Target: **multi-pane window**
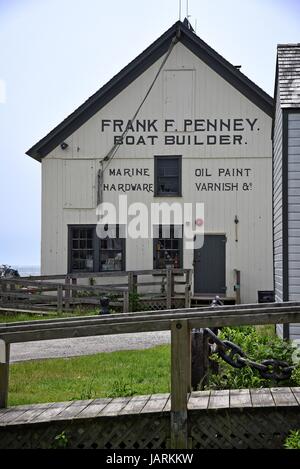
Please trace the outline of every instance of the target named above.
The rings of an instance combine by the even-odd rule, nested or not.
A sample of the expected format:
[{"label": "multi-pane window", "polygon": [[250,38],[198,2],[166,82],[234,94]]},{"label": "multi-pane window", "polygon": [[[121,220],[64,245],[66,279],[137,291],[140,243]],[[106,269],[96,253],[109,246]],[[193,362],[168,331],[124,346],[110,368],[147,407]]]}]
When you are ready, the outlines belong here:
[{"label": "multi-pane window", "polygon": [[71,271],[94,271],[94,228],[72,228],[71,253]]},{"label": "multi-pane window", "polygon": [[100,239],[100,271],[113,271],[124,270],[123,266],[124,264],[124,239],[119,237],[119,227],[117,226],[116,232],[116,236],[117,237],[113,238],[108,235],[105,239]]},{"label": "multi-pane window", "polygon": [[155,156],[155,196],[181,196],[181,156]]},{"label": "multi-pane window", "polygon": [[69,272],[76,272],[120,271],[125,270],[125,239],[119,237],[119,227],[115,230],[108,230],[106,236],[98,237],[96,231],[96,226],[69,226]]},{"label": "multi-pane window", "polygon": [[170,266],[174,268],[182,268],[183,261],[182,238],[182,227],[172,225],[168,226],[164,225],[160,225],[159,227],[156,227],[158,237],[154,238],[154,269],[162,269]]}]

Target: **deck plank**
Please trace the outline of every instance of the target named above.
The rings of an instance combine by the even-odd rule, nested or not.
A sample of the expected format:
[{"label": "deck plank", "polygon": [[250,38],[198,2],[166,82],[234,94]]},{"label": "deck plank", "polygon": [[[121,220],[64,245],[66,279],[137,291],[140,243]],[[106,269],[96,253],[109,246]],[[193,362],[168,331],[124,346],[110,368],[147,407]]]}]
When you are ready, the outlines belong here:
[{"label": "deck plank", "polygon": [[212,390],[210,394],[209,400],[208,409],[229,408],[229,390]]},{"label": "deck plank", "polygon": [[72,403],[70,402],[67,402],[63,403],[56,403],[48,409],[46,409],[39,415],[35,418],[34,422],[43,422],[47,421],[56,420],[57,416],[66,408]]},{"label": "deck plank", "polygon": [[270,389],[276,406],[293,406],[298,405],[298,403],[293,393],[290,388],[284,387],[286,388],[272,388]]},{"label": "deck plank", "polygon": [[119,414],[121,415],[126,414],[139,414],[142,410],[150,398],[149,394],[146,396],[133,396],[130,400],[120,412]]},{"label": "deck plank", "polygon": [[0,419],[0,426],[6,426],[7,424],[11,424],[14,420],[24,414],[26,411],[25,409],[21,410],[9,409],[8,412],[3,413]]},{"label": "deck plank", "polygon": [[299,405],[300,405],[300,387],[295,387],[291,388],[294,395]]},{"label": "deck plank", "polygon": [[275,407],[275,403],[272,396],[271,392],[269,388],[258,389],[252,388],[251,390],[250,388],[250,393],[253,407]]},{"label": "deck plank", "polygon": [[163,412],[170,412],[171,410],[171,397],[170,394],[165,405],[163,409]]},{"label": "deck plank", "polygon": [[194,391],[196,392],[192,392],[188,401],[188,410],[201,409],[207,409],[209,401],[211,391]]},{"label": "deck plank", "polygon": [[230,390],[229,395],[229,402],[230,408],[235,408],[252,407],[252,403],[250,394],[249,389],[242,389],[238,390]]},{"label": "deck plank", "polygon": [[22,424],[31,422],[36,419],[39,415],[47,409],[48,409],[53,405],[51,404],[46,404],[42,406],[35,406],[30,409],[29,409],[23,413],[12,422],[12,424],[16,425],[17,424]]},{"label": "deck plank", "polygon": [[169,398],[169,394],[153,394],[147,402],[143,409],[142,409],[140,413],[142,414],[147,413],[158,412],[162,412],[164,409],[167,403]]},{"label": "deck plank", "polygon": [[112,400],[112,398],[103,398],[101,399],[96,399],[94,400],[86,407],[79,413],[75,416],[75,419],[86,418],[90,418],[97,417],[100,413]]},{"label": "deck plank", "polygon": [[86,401],[75,401],[71,404],[63,409],[61,413],[57,416],[55,420],[67,420],[75,418],[79,413],[85,409],[91,404],[92,400],[88,400]]},{"label": "deck plank", "polygon": [[130,397],[123,397],[121,398],[117,398],[113,399],[110,403],[108,403],[100,413],[99,416],[111,416],[118,415],[119,413],[125,406],[130,399]]}]

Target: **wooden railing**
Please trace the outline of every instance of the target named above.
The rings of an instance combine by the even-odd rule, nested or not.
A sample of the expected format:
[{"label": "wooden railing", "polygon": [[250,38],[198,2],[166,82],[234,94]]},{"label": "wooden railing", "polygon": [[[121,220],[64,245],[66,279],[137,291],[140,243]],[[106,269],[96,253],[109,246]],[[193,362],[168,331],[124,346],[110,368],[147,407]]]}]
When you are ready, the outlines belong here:
[{"label": "wooden railing", "polygon": [[[164,291],[159,295],[166,308],[171,308],[176,298],[181,298],[185,307],[190,307],[191,289],[191,269],[173,269],[169,268],[158,270],[146,270],[122,272],[98,272],[28,277],[5,279],[0,279],[0,300],[2,304],[18,306],[23,305],[25,301],[30,304],[47,305],[51,307],[56,307],[57,311],[69,310],[71,305],[92,304],[99,305],[99,294],[113,294],[116,298],[111,302],[111,306],[121,308],[124,313],[133,310],[133,293],[140,294],[142,287],[150,288],[154,287],[159,288],[163,286]],[[100,285],[96,284],[90,285],[79,284],[77,280],[88,280],[97,278],[106,281],[117,278],[125,279],[121,284],[116,282]],[[179,292],[176,287],[180,285],[184,286],[183,293]],[[154,292],[149,291],[148,297],[155,299]],[[85,293],[84,297],[80,296],[81,292]],[[140,280],[141,275],[146,278]]]},{"label": "wooden railing", "polygon": [[0,407],[6,407],[8,402],[9,362],[10,344],[34,341],[128,333],[171,330],[171,424],[170,430],[171,438],[171,448],[188,448],[187,417],[187,404],[188,396],[191,391],[191,330],[195,328],[229,326],[296,323],[300,323],[300,303],[269,303],[267,304],[260,304],[225,306],[210,308],[195,308],[119,314],[108,316],[95,316],[60,319],[42,320],[25,322],[0,324]]}]

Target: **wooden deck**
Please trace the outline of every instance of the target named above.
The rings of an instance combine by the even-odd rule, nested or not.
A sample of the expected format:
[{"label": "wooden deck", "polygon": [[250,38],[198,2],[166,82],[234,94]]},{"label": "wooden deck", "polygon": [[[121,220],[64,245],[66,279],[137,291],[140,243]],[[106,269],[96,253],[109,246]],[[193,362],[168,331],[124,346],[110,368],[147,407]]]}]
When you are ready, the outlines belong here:
[{"label": "wooden deck", "polygon": [[[15,406],[0,410],[0,449],[16,448],[54,448],[61,434],[65,436],[68,448],[138,449],[158,449],[173,448],[170,437],[171,402],[169,393],[141,396],[97,399],[44,404]],[[288,433],[299,428],[300,414],[300,387],[296,388],[284,388],[201,391],[190,393],[188,400],[188,447],[196,449],[213,448],[219,449],[236,448],[267,448],[272,449],[281,448]]]},{"label": "wooden deck", "polygon": [[[171,405],[169,393],[151,395],[115,398],[106,398],[90,400],[15,406],[0,410],[0,427],[27,424],[32,424],[52,421],[107,417],[153,413],[170,412]],[[300,387],[290,388],[277,388],[230,390],[208,391],[199,391],[191,393],[188,400],[188,410],[199,410],[245,408],[295,406],[300,406]]]}]

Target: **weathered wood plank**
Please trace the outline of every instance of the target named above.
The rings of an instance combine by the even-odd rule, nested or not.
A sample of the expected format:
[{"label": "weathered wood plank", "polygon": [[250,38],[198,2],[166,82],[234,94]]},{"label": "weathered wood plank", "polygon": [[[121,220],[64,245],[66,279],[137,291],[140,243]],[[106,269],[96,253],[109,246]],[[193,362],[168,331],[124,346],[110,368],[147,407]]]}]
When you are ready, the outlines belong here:
[{"label": "weathered wood plank", "polygon": [[283,388],[278,387],[280,388],[271,388],[270,390],[276,406],[298,406],[298,403],[293,393],[290,388],[287,387]]},{"label": "weathered wood plank", "polygon": [[24,409],[20,410],[12,409],[14,410],[9,410],[9,411],[5,413],[0,416],[0,426],[5,426],[9,424],[26,412],[26,410]]},{"label": "weathered wood plank", "polygon": [[88,405],[92,402],[90,399],[89,401],[79,402],[75,401],[65,408],[62,411],[56,418],[55,420],[66,420],[75,418],[79,413],[88,407]]},{"label": "weathered wood plank", "polygon": [[45,422],[53,420],[55,420],[60,413],[72,403],[70,402],[67,402],[63,403],[56,403],[48,409],[46,409],[39,415],[35,418],[35,423],[38,422]]},{"label": "weathered wood plank", "polygon": [[9,376],[9,368],[10,348],[10,344],[0,339],[0,408],[6,408],[8,403]]},{"label": "weathered wood plank", "polygon": [[53,406],[51,405],[53,404],[45,404],[42,406],[33,406],[29,409],[24,412],[26,413],[20,413],[19,417],[15,418],[11,424],[21,424],[28,423],[33,421],[43,412]]},{"label": "weathered wood plank", "polygon": [[166,405],[169,398],[169,394],[160,394],[157,395],[153,394],[155,395],[151,395],[143,408],[140,413],[142,414],[147,413],[158,412],[162,412],[163,410]]},{"label": "weathered wood plank", "polygon": [[171,410],[171,397],[170,394],[165,405],[163,409],[163,412],[170,412]]},{"label": "weathered wood plank", "polygon": [[188,442],[187,417],[187,395],[191,390],[191,331],[187,320],[172,320],[171,323],[171,448],[178,449],[187,448]]},{"label": "weathered wood plank", "polygon": [[212,390],[210,394],[209,400],[208,409],[229,408],[229,390]]},{"label": "weathered wood plank", "polygon": [[249,389],[242,389],[238,390],[230,390],[229,395],[229,402],[230,408],[234,408],[238,407],[239,408],[248,407],[252,407],[252,403]]},{"label": "weathered wood plank", "polygon": [[262,389],[251,389],[249,390],[250,392],[252,404],[253,407],[275,407],[275,403],[272,396],[270,389],[266,388]]},{"label": "weathered wood plank", "polygon": [[122,397],[120,398],[116,398],[114,399],[109,403],[107,405],[100,413],[100,416],[109,416],[118,415],[119,413],[125,406],[130,399],[130,397]]},{"label": "weathered wood plank", "polygon": [[151,396],[148,395],[144,396],[133,396],[130,400],[120,412],[119,415],[128,414],[139,414],[145,406],[149,400]]},{"label": "weathered wood plank", "polygon": [[100,399],[95,399],[79,413],[75,418],[92,418],[98,416],[101,412],[112,400],[112,398],[104,398]]},{"label": "weathered wood plank", "polygon": [[188,401],[188,410],[201,409],[207,409],[208,407],[209,400],[211,391],[195,391],[191,393],[191,394]]},{"label": "weathered wood plank", "polygon": [[291,389],[299,405],[300,405],[300,387],[292,387]]}]

